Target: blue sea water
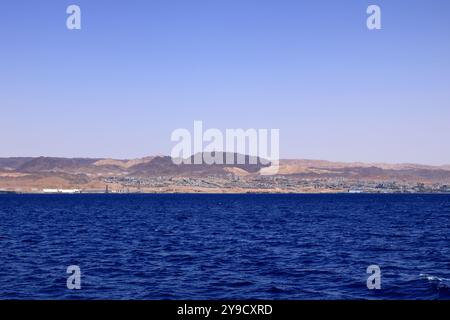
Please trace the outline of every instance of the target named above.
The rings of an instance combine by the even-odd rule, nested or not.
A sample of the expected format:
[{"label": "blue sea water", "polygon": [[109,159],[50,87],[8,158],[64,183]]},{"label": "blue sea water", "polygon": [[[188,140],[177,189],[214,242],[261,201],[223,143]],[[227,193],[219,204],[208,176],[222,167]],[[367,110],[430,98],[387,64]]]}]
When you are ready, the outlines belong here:
[{"label": "blue sea water", "polygon": [[[450,195],[368,195],[364,194],[312,195],[138,195],[0,195],[0,299],[450,299]],[[367,290],[367,266],[374,264],[381,267],[381,290]],[[68,265],[78,265],[81,270],[81,290],[69,290],[66,286]]]}]

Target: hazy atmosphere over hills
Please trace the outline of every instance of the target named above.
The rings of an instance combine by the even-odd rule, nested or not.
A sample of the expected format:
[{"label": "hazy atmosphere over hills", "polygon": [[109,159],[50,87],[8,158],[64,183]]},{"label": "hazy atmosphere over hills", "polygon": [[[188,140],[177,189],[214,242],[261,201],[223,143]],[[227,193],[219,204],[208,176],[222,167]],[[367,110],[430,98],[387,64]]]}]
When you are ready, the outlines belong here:
[{"label": "hazy atmosphere over hills", "polygon": [[257,164],[250,164],[249,157],[245,158],[245,164],[186,164],[176,165],[169,156],[151,156],[143,158],[126,160],[95,158],[56,158],[52,157],[0,158],[0,190],[7,192],[106,192],[179,192],[388,192],[447,192],[450,184],[450,166],[434,166],[414,164],[348,163],[319,160],[292,159],[280,161],[278,173],[274,175],[263,174],[266,166],[259,159],[255,159]]}]

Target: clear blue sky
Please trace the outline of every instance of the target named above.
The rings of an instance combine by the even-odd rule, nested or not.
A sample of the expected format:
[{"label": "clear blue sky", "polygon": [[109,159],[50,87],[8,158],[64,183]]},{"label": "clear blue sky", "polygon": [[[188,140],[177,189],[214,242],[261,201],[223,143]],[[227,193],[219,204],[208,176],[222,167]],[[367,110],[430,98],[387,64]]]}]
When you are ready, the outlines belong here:
[{"label": "clear blue sky", "polygon": [[[117,0],[43,1],[3,0],[0,7],[0,156],[78,156],[128,158],[156,154],[169,154],[173,144],[169,136],[175,128],[192,128],[194,120],[203,120],[205,128],[280,128],[281,157],[376,162],[409,162],[439,164],[450,163],[450,0],[397,0],[393,1],[337,0],[322,1],[278,0]],[[369,31],[366,27],[366,9],[369,4],[379,4],[382,10],[382,31]],[[66,6],[77,3],[82,9],[82,31],[66,30]]]}]

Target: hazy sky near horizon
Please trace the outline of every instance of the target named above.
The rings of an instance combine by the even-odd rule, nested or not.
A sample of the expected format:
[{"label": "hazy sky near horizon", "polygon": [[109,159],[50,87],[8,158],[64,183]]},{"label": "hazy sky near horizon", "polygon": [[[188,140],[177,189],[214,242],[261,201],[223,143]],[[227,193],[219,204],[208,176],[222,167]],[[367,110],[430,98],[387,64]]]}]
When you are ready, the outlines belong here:
[{"label": "hazy sky near horizon", "polygon": [[[171,132],[179,127],[193,130],[193,120],[202,120],[205,128],[280,128],[281,157],[374,162],[407,162],[450,165],[450,0],[399,0],[393,1],[337,0],[151,0],[141,1],[109,0],[45,0],[41,1],[5,0],[0,5],[0,157],[17,156],[61,156],[130,158],[156,154],[169,154],[174,144],[170,139]],[[66,28],[66,7],[71,4],[80,5],[82,13],[82,29],[71,31]],[[368,4],[378,4],[382,11],[382,30],[370,31],[366,26]]]}]

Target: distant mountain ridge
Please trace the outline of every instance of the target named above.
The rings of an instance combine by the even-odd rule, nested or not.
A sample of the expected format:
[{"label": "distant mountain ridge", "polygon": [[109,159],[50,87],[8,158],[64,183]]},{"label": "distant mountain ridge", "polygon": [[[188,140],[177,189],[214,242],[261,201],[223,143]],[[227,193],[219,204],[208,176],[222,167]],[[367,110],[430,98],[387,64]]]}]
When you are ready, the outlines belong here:
[{"label": "distant mountain ridge", "polygon": [[109,171],[129,174],[146,176],[192,174],[202,175],[215,174],[227,174],[226,168],[238,168],[250,173],[257,173],[261,168],[269,166],[266,164],[265,166],[259,158],[253,158],[256,164],[250,164],[251,156],[244,156],[245,164],[238,164],[238,154],[232,154],[236,164],[226,164],[226,153],[222,153],[216,154],[212,153],[211,156],[221,157],[224,164],[215,164],[209,165],[204,162],[201,164],[195,164],[193,155],[189,160],[191,164],[182,164],[178,165],[173,162],[171,157],[165,156],[161,156],[147,157],[139,159],[124,160],[93,158],[71,158],[49,157],[23,158],[0,158],[0,169],[8,171],[14,171],[22,173],[68,172],[73,173],[89,173]]},{"label": "distant mountain ridge", "polygon": [[[162,185],[168,190],[180,190],[167,187],[172,182],[184,184],[181,179],[207,180],[212,176],[224,186],[230,185],[227,181],[244,180],[256,180],[252,185],[266,190],[277,184],[268,178],[259,183],[258,177],[263,177],[263,169],[270,165],[262,159],[243,156],[246,162],[242,164],[226,164],[227,153],[208,154],[222,159],[223,164],[194,164],[194,155],[188,159],[192,164],[175,164],[169,156],[152,156],[135,159],[81,158],[39,157],[24,157],[0,158],[0,190],[41,190],[47,188],[78,188],[86,190],[97,190],[105,188],[105,183],[113,183],[118,188],[122,188],[126,185],[132,185],[138,189],[141,184],[158,179],[162,184],[152,182],[152,185]],[[312,185],[317,181],[332,181],[323,184],[330,185],[340,185],[341,181],[353,181],[357,186],[359,181],[363,184],[370,182],[374,184],[398,182],[409,185],[414,184],[433,184],[450,185],[450,166],[435,166],[416,164],[402,164],[364,163],[358,162],[350,163],[303,159],[280,159],[278,173],[272,178],[281,179],[289,179],[286,184],[293,187],[300,185],[305,181]],[[231,154],[236,162],[238,154]],[[198,182],[199,187],[206,184]]]},{"label": "distant mountain ridge", "polygon": [[16,171],[29,173],[51,171],[59,171],[79,169],[93,164],[98,161],[98,159],[78,158],[57,158],[37,157],[39,158],[34,158],[24,163],[16,168]]},{"label": "distant mountain ridge", "polygon": [[[189,172],[188,167],[193,166],[198,166],[194,171],[208,171],[207,168],[212,167],[220,168],[227,167],[236,167],[251,172],[257,172],[263,167],[268,166],[262,164],[260,159],[256,159],[257,165],[249,164],[251,156],[245,155],[245,164],[226,164],[226,153],[220,153],[224,164],[215,164],[209,165],[205,163],[198,165],[194,165],[194,156],[191,157],[191,164],[175,165],[170,157],[166,156],[152,156],[135,159],[126,159],[122,160],[106,158],[74,158],[52,157],[20,157],[0,158],[0,169],[5,170],[12,170],[29,173],[36,172],[60,171],[68,170],[72,171],[77,169],[103,167],[126,169],[132,172],[144,172],[147,170],[156,174],[161,170],[164,172]],[[304,168],[330,169],[334,170],[346,168],[376,168],[384,170],[435,170],[450,171],[450,165],[437,166],[407,163],[403,164],[372,163],[352,162],[336,162],[324,160],[296,159],[282,159],[280,162],[281,174],[288,174],[303,173]],[[234,154],[234,163],[237,163],[237,154]],[[200,165],[203,169],[199,169]]]}]

